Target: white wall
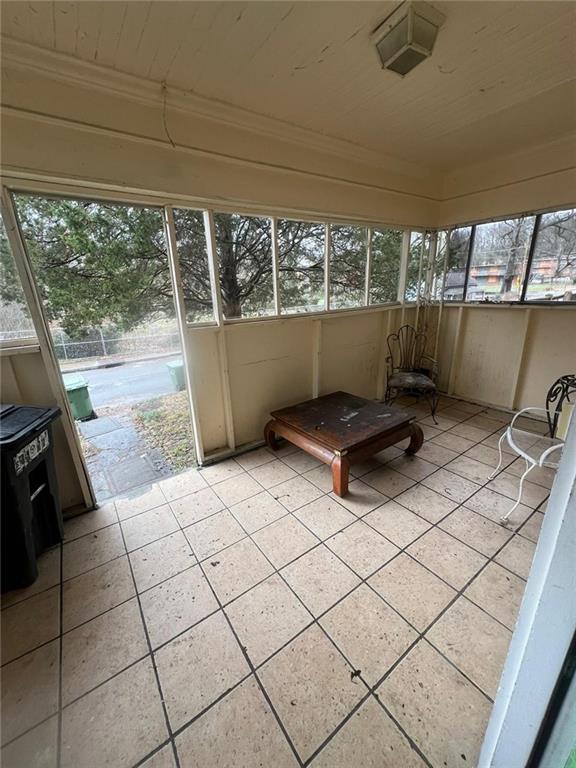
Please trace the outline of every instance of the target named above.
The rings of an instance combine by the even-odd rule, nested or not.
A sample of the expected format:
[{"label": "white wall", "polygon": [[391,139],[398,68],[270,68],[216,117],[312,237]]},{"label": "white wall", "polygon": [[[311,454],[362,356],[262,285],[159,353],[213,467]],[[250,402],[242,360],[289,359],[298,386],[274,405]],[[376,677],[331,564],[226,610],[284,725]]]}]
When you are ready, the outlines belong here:
[{"label": "white wall", "polygon": [[[2,350],[0,354],[0,385],[1,401],[6,404],[23,404],[50,407],[57,405],[57,400],[51,390],[42,357],[38,346],[15,350]],[[61,420],[60,418],[53,424],[54,456],[62,506],[66,510],[83,505],[83,496]]]},{"label": "white wall", "polygon": [[442,186],[442,200],[439,210],[438,226],[446,226],[550,208],[574,207],[576,200],[576,135],[572,134],[531,149],[498,157],[487,156],[483,163],[457,169],[445,175]]},{"label": "white wall", "polygon": [[397,329],[403,320],[409,322],[414,320],[414,309],[402,310],[396,306],[367,311],[322,317],[306,317],[225,325],[222,329],[187,329],[187,338],[192,377],[196,393],[203,445],[207,454],[228,448],[227,417],[236,447],[262,440],[264,427],[271,411],[325,393],[342,390],[368,398],[382,397],[384,389],[385,344],[388,334]]},{"label": "white wall", "polygon": [[437,181],[428,170],[400,160],[382,159],[372,153],[356,151],[350,144],[309,136],[296,137],[287,130],[287,139],[272,133],[257,125],[250,131],[243,125],[192,111],[186,101],[168,105],[164,114],[162,93],[124,76],[96,75],[93,69],[60,61],[60,70],[54,68],[54,59],[40,54],[27,61],[12,57],[4,51],[2,74],[2,151],[4,172],[79,182],[91,182],[119,189],[153,192],[177,200],[179,195],[199,199],[217,206],[232,203],[247,206],[262,206],[270,210],[302,211],[385,223],[432,226],[437,214]]},{"label": "white wall", "polygon": [[[379,157],[342,143],[289,130],[284,137],[257,120],[250,128],[224,116],[202,114],[182,99],[163,110],[163,96],[152,84],[136,86],[132,79],[95,73],[95,68],[28,49],[26,53],[3,50],[2,156],[4,169],[25,190],[34,178],[54,182],[53,191],[98,188],[121,199],[122,193],[147,194],[158,201],[266,211],[279,214],[300,212],[343,219],[429,227],[508,214],[543,207],[564,206],[574,199],[573,139],[568,137],[520,154],[486,160],[481,166],[458,169],[445,176],[403,161]],[[269,410],[320,393],[342,388],[370,398],[383,393],[383,339],[403,321],[400,310],[389,310],[328,316],[316,321],[304,318],[226,325],[223,330],[187,328],[185,337],[196,387],[201,436],[206,452],[259,439]],[[464,307],[458,324],[458,309],[451,307],[444,311],[439,352],[441,385],[460,396],[509,407],[535,403],[558,373],[574,370],[574,311],[555,308],[529,311],[521,309]],[[404,319],[413,319],[413,311],[405,310]]]},{"label": "white wall", "polygon": [[543,407],[548,388],[561,375],[576,372],[576,307],[564,306],[545,307],[460,305],[444,307],[441,327],[439,352],[441,389],[460,398],[512,409],[534,406]]}]

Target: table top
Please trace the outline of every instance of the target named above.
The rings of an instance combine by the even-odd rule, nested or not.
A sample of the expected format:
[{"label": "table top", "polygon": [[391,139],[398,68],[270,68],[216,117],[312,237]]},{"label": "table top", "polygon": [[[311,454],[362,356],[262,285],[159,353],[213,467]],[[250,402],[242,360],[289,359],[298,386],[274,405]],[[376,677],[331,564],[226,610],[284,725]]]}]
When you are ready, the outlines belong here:
[{"label": "table top", "polygon": [[338,451],[348,450],[408,424],[413,421],[415,417],[399,407],[387,405],[339,391],[292,406],[272,412],[271,417],[304,434],[321,444]]}]

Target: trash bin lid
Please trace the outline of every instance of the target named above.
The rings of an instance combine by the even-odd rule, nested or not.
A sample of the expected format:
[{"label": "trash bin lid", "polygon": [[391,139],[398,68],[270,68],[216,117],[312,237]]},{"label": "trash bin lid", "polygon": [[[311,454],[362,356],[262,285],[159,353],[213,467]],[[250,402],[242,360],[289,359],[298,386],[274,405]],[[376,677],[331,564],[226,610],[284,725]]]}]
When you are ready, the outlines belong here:
[{"label": "trash bin lid", "polygon": [[178,368],[183,367],[183,362],[182,358],[177,360],[171,361],[167,363],[166,364],[167,367],[171,369],[174,368]]},{"label": "trash bin lid", "polygon": [[63,379],[66,391],[68,392],[83,388],[87,386],[87,380],[81,375],[72,373],[63,375]]},{"label": "trash bin lid", "polygon": [[57,406],[48,408],[31,406],[8,404],[1,404],[0,409],[0,443],[1,447],[7,447],[41,428],[59,416],[61,412]]}]

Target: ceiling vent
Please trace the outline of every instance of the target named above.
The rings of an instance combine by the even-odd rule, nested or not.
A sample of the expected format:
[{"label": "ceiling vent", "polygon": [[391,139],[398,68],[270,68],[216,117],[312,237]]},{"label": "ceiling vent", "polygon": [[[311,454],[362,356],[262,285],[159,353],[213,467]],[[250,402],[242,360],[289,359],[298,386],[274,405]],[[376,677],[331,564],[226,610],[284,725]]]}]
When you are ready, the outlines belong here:
[{"label": "ceiling vent", "polygon": [[381,23],[372,34],[372,40],[381,63],[382,68],[390,70],[403,77],[409,73],[412,69],[431,55],[436,39],[438,31],[446,18],[441,13],[431,6],[424,2],[405,2]]}]

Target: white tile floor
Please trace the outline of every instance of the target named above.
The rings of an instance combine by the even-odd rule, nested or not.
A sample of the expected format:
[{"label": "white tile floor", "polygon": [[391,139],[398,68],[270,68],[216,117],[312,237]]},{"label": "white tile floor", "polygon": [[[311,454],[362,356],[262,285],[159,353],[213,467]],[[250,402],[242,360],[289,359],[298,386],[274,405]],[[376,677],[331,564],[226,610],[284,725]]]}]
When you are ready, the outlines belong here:
[{"label": "white tile floor", "polygon": [[497,460],[496,441],[508,416],[443,398],[437,428],[423,407],[414,409],[426,430],[426,442],[415,459],[393,447],[354,469],[348,498],[332,495],[329,469],[287,444],[276,457],[264,448],[199,471],[193,470],[66,523],[65,545],[42,555],[40,579],[31,588],[2,596],[2,763],[5,768],[98,768],[105,766],[235,768],[308,766],[329,768],[474,767],[535,548],[552,477],[550,472],[535,473],[515,517],[517,533],[498,526],[499,516],[511,506],[520,472],[512,454],[499,478],[487,479]]}]

